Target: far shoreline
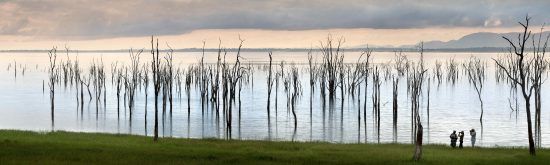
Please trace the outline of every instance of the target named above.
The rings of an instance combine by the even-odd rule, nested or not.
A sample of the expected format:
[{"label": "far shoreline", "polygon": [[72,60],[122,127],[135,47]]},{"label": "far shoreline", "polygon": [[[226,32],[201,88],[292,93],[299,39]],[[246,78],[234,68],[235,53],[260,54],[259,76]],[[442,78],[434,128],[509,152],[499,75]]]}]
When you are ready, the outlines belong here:
[{"label": "far shoreline", "polygon": [[[492,47],[486,48],[480,47],[482,48],[461,48],[439,49],[434,49],[424,48],[424,52],[441,52],[464,53],[501,53],[508,52],[508,48]],[[241,49],[241,52],[270,52],[268,51],[277,52],[307,52],[309,51],[318,52],[321,50],[316,47],[311,49],[301,48],[245,48]],[[374,52],[418,52],[418,50],[414,48],[341,48],[345,52],[360,52],[368,50],[372,50]],[[104,50],[84,50],[72,49],[68,52],[79,53],[126,53],[131,49]],[[0,50],[0,53],[46,53],[51,50],[44,50],[38,49],[36,50]],[[183,49],[174,49],[174,52],[201,52],[204,50],[200,48],[187,48]],[[220,51],[216,48],[206,48],[203,52],[217,52]],[[234,48],[226,48],[225,50],[228,52],[237,52],[238,50]],[[168,52],[168,49],[159,49],[159,51],[164,52]],[[62,53],[67,51],[60,49],[56,52]],[[143,48],[144,52],[149,52],[151,49],[144,49]]]}]

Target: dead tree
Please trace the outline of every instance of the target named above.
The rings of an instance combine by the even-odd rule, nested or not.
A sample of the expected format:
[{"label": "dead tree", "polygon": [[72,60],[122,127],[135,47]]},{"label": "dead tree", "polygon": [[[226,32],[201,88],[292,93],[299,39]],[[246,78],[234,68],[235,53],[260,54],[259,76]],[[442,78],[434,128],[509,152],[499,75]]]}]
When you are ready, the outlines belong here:
[{"label": "dead tree", "polygon": [[151,67],[152,67],[153,79],[154,90],[155,96],[154,101],[155,99],[155,112],[154,133],[154,137],[153,139],[156,143],[158,140],[158,97],[160,90],[161,85],[160,68],[161,62],[159,58],[158,42],[157,38],[156,49],[155,51],[154,39],[152,35],[151,42],[151,54],[153,55]]},{"label": "dead tree", "polygon": [[532,71],[533,73],[533,77],[531,80],[535,87],[534,89],[535,115],[535,140],[536,146],[540,148],[542,145],[541,121],[541,101],[542,85],[548,77],[548,65],[549,63],[547,59],[545,59],[545,54],[547,49],[548,43],[549,37],[550,39],[550,34],[544,37],[543,34],[544,25],[539,32],[538,39],[535,34],[532,38],[532,46],[534,58]]},{"label": "dead tree", "polygon": [[[355,92],[356,90],[358,95],[357,100],[358,104],[357,105],[357,115],[358,122],[357,120],[358,128],[358,143],[360,143],[361,135],[360,136],[361,128],[361,84],[363,81],[367,81],[365,78],[363,62],[363,56],[366,56],[367,61],[370,57],[371,53],[371,51],[363,51],[357,61],[352,68],[353,69],[349,69],[348,76],[348,82],[349,92],[347,93],[351,94],[351,96],[355,98]],[[366,88],[365,91],[366,93]]]},{"label": "dead tree", "polygon": [[[529,153],[534,156],[536,155],[536,151],[534,142],[533,137],[532,127],[531,110],[531,97],[533,93],[533,90],[537,87],[538,83],[533,83],[529,81],[535,77],[532,71],[535,65],[537,58],[532,57],[526,52],[527,46],[526,44],[531,36],[531,32],[529,29],[530,17],[526,16],[524,23],[520,22],[519,23],[523,28],[523,33],[518,34],[518,38],[517,42],[515,42],[506,37],[502,36],[510,45],[510,50],[509,56],[514,59],[516,65],[517,71],[514,73],[511,68],[508,67],[500,61],[493,59],[498,66],[505,72],[509,80],[510,80],[515,84],[519,85],[521,92],[525,102],[525,109],[527,118],[527,122],[529,149]],[[518,77],[512,76],[514,74],[520,75]]]},{"label": "dead tree", "polygon": [[435,67],[433,68],[434,80],[435,78],[437,80],[438,88],[439,86],[442,82],[442,68],[441,70],[442,63],[438,60],[436,60],[435,65]]},{"label": "dead tree", "polygon": [[373,118],[375,125],[374,129],[376,130],[377,140],[378,143],[380,143],[380,105],[380,84],[381,86],[380,76],[379,72],[378,67],[375,67],[372,73],[372,78],[373,86],[372,91],[373,91],[372,95],[373,111]]},{"label": "dead tree", "polygon": [[113,71],[116,76],[115,77],[116,84],[115,88],[116,87],[117,105],[117,118],[119,121],[120,117],[120,95],[122,87],[122,83],[123,79],[122,69],[118,70],[116,64],[113,69],[115,71]]},{"label": "dead tree", "polygon": [[173,83],[174,77],[173,70],[173,56],[174,50],[168,45],[167,45],[169,49],[165,57],[166,65],[166,76],[165,74],[166,80],[167,90],[169,105],[170,116],[172,116],[173,108]]},{"label": "dead tree", "polygon": [[407,56],[403,55],[401,51],[398,52],[395,52],[395,70],[396,72],[392,78],[392,85],[393,93],[392,91],[393,101],[392,110],[393,122],[392,120],[393,126],[393,142],[397,142],[397,134],[398,134],[397,130],[398,110],[398,86],[400,77],[404,77],[406,73],[408,68],[408,63]]},{"label": "dead tree", "polygon": [[[313,94],[314,96],[316,78],[317,74],[316,75],[317,70],[317,66],[314,61],[313,58],[312,50],[310,49],[308,52],[308,58],[309,72],[309,76],[310,94],[309,102],[310,108],[310,140],[312,139],[312,135],[313,129],[312,131],[312,126],[313,120],[312,122],[313,104]],[[271,66],[271,61],[270,64]]]},{"label": "dead tree", "polygon": [[221,39],[219,39],[218,50],[217,55],[216,68],[214,78],[212,78],[213,83],[211,83],[212,92],[211,101],[215,103],[214,108],[215,106],[215,112],[216,128],[216,133],[219,137],[219,121],[220,117],[219,113],[220,107],[219,98],[220,80],[221,60],[222,49],[221,46]]},{"label": "dead tree", "polygon": [[372,50],[367,48],[367,50],[362,52],[367,55],[367,57],[363,65],[363,76],[365,80],[364,82],[364,86],[365,92],[364,96],[363,113],[364,132],[364,135],[365,143],[367,143],[367,100],[368,78],[370,71],[370,59],[372,52]]},{"label": "dead tree", "polygon": [[284,76],[284,61],[281,61],[279,64],[280,69],[275,76],[275,130],[277,134],[278,125],[277,127],[278,115],[278,94],[280,81],[285,81],[283,80]]},{"label": "dead tree", "polygon": [[128,82],[128,86],[127,87],[129,103],[128,106],[130,114],[130,129],[131,131],[131,127],[133,114],[135,103],[135,98],[134,100],[137,91],[139,78],[139,71],[140,71],[139,67],[139,63],[140,55],[143,51],[144,50],[139,50],[136,54],[131,48],[129,52],[130,54],[131,64],[129,69],[131,76],[127,82]]},{"label": "dead tree", "polygon": [[147,100],[148,100],[148,96],[149,78],[149,69],[147,64],[146,64],[144,65],[143,66],[143,73],[141,78],[142,78],[144,90],[145,99],[144,112],[144,125],[145,135],[147,135],[147,119],[148,113],[147,109],[148,105]]},{"label": "dead tree", "polygon": [[321,52],[323,56],[323,63],[322,67],[326,75],[325,79],[321,81],[326,81],[327,85],[327,89],[329,93],[329,99],[334,100],[336,92],[336,89],[338,85],[338,78],[340,67],[343,62],[343,53],[341,47],[345,39],[340,38],[334,43],[332,36],[328,36],[326,43],[321,43]]},{"label": "dead tree", "polygon": [[422,42],[419,47],[420,49],[420,60],[417,66],[413,68],[411,73],[409,73],[410,83],[411,88],[410,94],[412,105],[411,109],[412,109],[416,126],[415,127],[416,132],[415,137],[415,151],[413,156],[413,160],[417,161],[421,159],[422,154],[423,134],[423,128],[420,116],[420,98],[422,91],[422,86],[425,76],[426,69],[424,69],[423,52],[424,51]]},{"label": "dead tree", "polygon": [[[17,61],[14,61],[14,77],[16,80],[17,76]],[[56,49],[55,47],[54,49]]]},{"label": "dead tree", "polygon": [[466,70],[470,84],[473,86],[477,94],[478,98],[480,102],[480,111],[481,109],[480,120],[479,118],[481,125],[483,122],[483,107],[482,92],[485,79],[485,68],[486,68],[485,64],[481,62],[481,60],[472,56],[469,61],[466,65]]},{"label": "dead tree", "polygon": [[300,97],[302,93],[302,89],[301,84],[299,79],[298,70],[295,66],[293,66],[286,80],[285,85],[286,86],[288,87],[287,90],[289,94],[290,107],[294,120],[294,129],[292,139],[294,141],[297,131],[297,122],[296,107],[295,107],[299,97]]},{"label": "dead tree", "polygon": [[96,112],[96,121],[98,120],[99,112],[99,103],[101,99],[102,94],[104,90],[103,91],[105,80],[105,75],[103,61],[101,58],[99,61],[95,61],[93,62],[91,67],[90,68],[90,77],[89,77],[92,81],[88,82],[93,86],[95,96]]},{"label": "dead tree", "polygon": [[80,104],[79,101],[79,93],[78,86],[80,83],[80,76],[81,72],[79,64],[78,56],[78,52],[73,66],[73,74],[74,72],[73,78],[75,87],[76,95],[75,94],[76,98],[77,112],[78,114],[78,108]]},{"label": "dead tree", "polygon": [[268,93],[267,100],[267,111],[268,131],[268,136],[270,140],[271,138],[271,130],[270,113],[270,100],[273,83],[272,74],[272,52],[270,52],[268,53],[269,57],[269,65],[267,83],[267,91],[268,89],[267,95]]},{"label": "dead tree", "polygon": [[458,79],[459,75],[459,65],[455,60],[453,57],[446,62],[447,76],[447,82],[450,82],[453,87],[456,83]]},{"label": "dead tree", "polygon": [[168,90],[168,80],[167,73],[168,73],[166,64],[161,64],[160,75],[161,73],[160,80],[161,84],[162,100],[162,133],[163,137],[164,137],[166,129],[165,128],[166,124],[165,119],[166,121],[167,100]]},{"label": "dead tree", "polygon": [[393,100],[392,112],[393,120],[393,141],[394,143],[397,142],[397,131],[398,107],[398,90],[399,78],[394,77],[392,80],[393,84]]},{"label": "dead tree", "polygon": [[[49,56],[49,60],[50,64],[49,69],[49,84],[50,92],[51,112],[51,120],[52,132],[54,129],[54,110],[55,90],[55,83],[57,79],[56,65],[57,55],[57,48],[55,47],[51,49],[48,54]],[[16,65],[15,68],[17,67]]]},{"label": "dead tree", "polygon": [[187,134],[189,138],[190,128],[190,117],[191,103],[190,105],[191,88],[193,72],[193,67],[191,66],[188,67],[187,72],[185,80],[185,88],[187,96],[187,120],[188,118],[187,127],[188,127],[187,130],[188,131]]},{"label": "dead tree", "polygon": [[[172,130],[172,126],[173,106],[173,86],[174,76],[173,71],[174,73],[173,64],[173,55],[174,51],[168,44],[167,46],[169,49],[164,58],[165,58],[164,77],[164,85],[163,90],[164,88],[163,101],[163,114],[165,114],[166,105],[167,103],[169,104],[170,126],[170,130]],[[170,136],[172,135],[172,131],[170,131]],[[163,122],[163,126],[164,128],[164,124]]]},{"label": "dead tree", "polygon": [[[84,96],[83,92],[84,80],[82,80],[86,78],[79,77],[78,80],[79,78],[80,86],[80,106],[81,116],[83,116],[84,100]],[[82,117],[81,119],[83,119]]]},{"label": "dead tree", "polygon": [[244,40],[239,37],[240,43],[237,50],[236,60],[232,67],[227,66],[225,62],[225,55],[224,57],[224,61],[222,69],[223,75],[222,77],[224,86],[223,94],[224,102],[224,112],[226,132],[226,139],[232,139],[232,114],[233,104],[235,101],[236,91],[238,83],[247,73],[247,69],[241,66],[241,49],[243,45]]}]

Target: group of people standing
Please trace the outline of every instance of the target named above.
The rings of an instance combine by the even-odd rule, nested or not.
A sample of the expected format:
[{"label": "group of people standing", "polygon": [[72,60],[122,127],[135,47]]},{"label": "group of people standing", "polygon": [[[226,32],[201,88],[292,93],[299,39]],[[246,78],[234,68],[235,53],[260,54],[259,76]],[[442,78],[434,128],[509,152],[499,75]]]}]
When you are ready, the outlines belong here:
[{"label": "group of people standing", "polygon": [[[451,142],[451,147],[456,148],[456,143],[459,138],[459,148],[463,148],[464,131],[460,131],[457,136],[456,131],[457,130],[453,130],[453,132],[450,136]],[[476,134],[475,129],[471,129],[469,133],[470,133],[471,139],[471,146],[473,147],[475,146],[476,138]]]}]

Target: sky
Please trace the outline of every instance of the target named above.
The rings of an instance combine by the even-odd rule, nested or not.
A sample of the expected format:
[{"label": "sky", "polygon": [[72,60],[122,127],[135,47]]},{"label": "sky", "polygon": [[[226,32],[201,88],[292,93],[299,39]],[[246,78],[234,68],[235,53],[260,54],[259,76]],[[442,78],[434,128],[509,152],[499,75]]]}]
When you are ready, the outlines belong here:
[{"label": "sky", "polygon": [[528,13],[536,26],[550,21],[550,0],[417,0],[315,0],[144,0],[122,0],[118,1],[102,0],[0,0],[0,50],[33,49],[48,49],[54,46],[67,46],[73,49],[90,50],[101,50],[139,48],[149,48],[151,34],[157,36],[160,41],[174,48],[195,48],[202,47],[203,40],[209,48],[217,47],[220,39],[224,47],[236,47],[240,38],[245,39],[244,48],[304,48],[315,47],[329,35],[345,37],[345,46],[350,47],[366,45],[390,47],[404,45],[412,45],[422,41],[440,40],[445,41],[456,39],[468,34],[479,32],[494,32],[499,33],[520,31],[517,22],[522,20]]}]

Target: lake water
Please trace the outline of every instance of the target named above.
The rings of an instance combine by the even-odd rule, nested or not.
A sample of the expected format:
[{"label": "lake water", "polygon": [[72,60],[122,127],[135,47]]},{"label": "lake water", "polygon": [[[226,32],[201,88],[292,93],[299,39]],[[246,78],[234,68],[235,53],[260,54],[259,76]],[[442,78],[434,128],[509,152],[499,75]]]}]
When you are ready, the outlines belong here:
[{"label": "lake water", "polygon": [[[421,115],[424,126],[424,143],[448,143],[450,133],[454,130],[466,132],[465,143],[469,146],[470,138],[468,131],[473,128],[478,132],[477,144],[484,146],[528,146],[526,116],[521,97],[519,100],[519,113],[512,112],[509,106],[510,90],[507,84],[495,82],[495,68],[491,59],[499,53],[445,53],[427,52],[424,57],[428,67],[432,67],[436,60],[443,62],[453,58],[459,63],[475,56],[487,62],[487,77],[482,95],[484,103],[483,133],[479,122],[480,108],[476,92],[462,72],[458,81],[454,86],[444,80],[439,86],[432,78],[430,96],[430,111],[429,126],[427,125],[426,92],[424,92],[421,102]],[[153,87],[149,87],[147,126],[144,121],[145,103],[144,90],[138,90],[135,109],[130,124],[128,107],[122,107],[120,120],[117,115],[116,91],[111,82],[110,67],[115,61],[120,65],[128,65],[130,58],[128,53],[78,53],[78,59],[86,75],[91,62],[102,59],[107,73],[107,95],[106,108],[102,102],[97,115],[94,99],[88,103],[88,95],[85,91],[85,102],[83,111],[78,110],[75,87],[65,87],[61,83],[56,87],[55,108],[55,130],[87,132],[128,133],[139,135],[152,135],[154,116]],[[0,53],[0,129],[12,129],[42,131],[52,130],[50,108],[47,67],[49,63],[47,53],[5,53]],[[273,52],[273,59],[276,64],[284,60],[287,64],[284,68],[289,68],[290,63],[294,63],[299,67],[303,93],[297,102],[296,109],[298,125],[295,139],[301,141],[324,141],[340,143],[365,143],[365,132],[358,130],[357,101],[346,95],[343,106],[341,105],[339,91],[332,111],[328,109],[324,115],[319,90],[315,91],[313,99],[313,114],[310,122],[309,100],[310,92],[307,65],[307,52]],[[165,121],[160,120],[160,136],[200,138],[213,137],[223,138],[223,127],[216,124],[211,105],[202,113],[200,94],[195,85],[191,85],[191,113],[189,119],[187,112],[187,96],[184,91],[181,97],[174,93],[174,108],[171,118],[168,114]],[[237,139],[268,139],[266,104],[267,104],[266,72],[256,65],[251,83],[243,86],[241,96],[242,106],[240,127],[237,118],[237,104],[233,110],[233,121],[232,138]],[[292,114],[288,112],[286,105],[286,95],[281,83],[278,92],[277,116],[273,105],[271,109],[272,140],[292,140],[294,127]],[[411,116],[410,101],[406,88],[406,79],[402,78],[399,85],[398,137],[397,141],[403,143],[411,143]],[[382,79],[381,90],[381,115],[380,142],[392,142],[392,82]],[[547,82],[542,89],[542,147],[550,147],[550,120],[548,99],[544,99],[550,88]],[[196,52],[175,52],[174,57],[175,67],[186,69],[188,65],[198,63],[202,53]],[[369,77],[369,85],[367,93],[367,142],[373,143],[377,142],[373,126],[371,77]],[[267,52],[243,52],[243,63],[265,63],[268,58]],[[373,60],[375,64],[386,63],[394,58],[394,52],[373,52]],[[352,63],[358,59],[360,52],[346,52],[345,62]],[[216,53],[207,53],[205,59],[209,64],[216,61]],[[143,53],[139,62],[151,62],[151,54]],[[418,53],[406,53],[410,61],[419,58]],[[235,53],[229,52],[227,61],[234,61]],[[58,53],[58,60],[66,60],[67,56],[63,53]],[[68,54],[72,60],[76,59],[76,53]],[[270,101],[274,104],[275,88]],[[17,74],[13,67],[17,61]],[[279,65],[274,65],[274,69],[279,69]],[[317,61],[322,57],[316,55]],[[361,105],[365,100],[361,97]],[[361,130],[365,126],[361,123]]]}]

